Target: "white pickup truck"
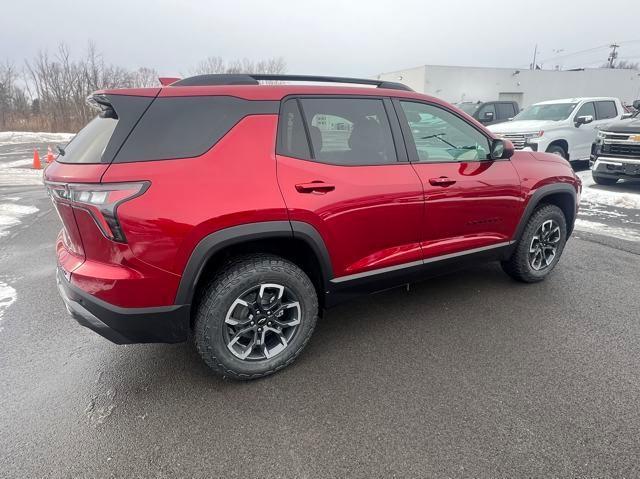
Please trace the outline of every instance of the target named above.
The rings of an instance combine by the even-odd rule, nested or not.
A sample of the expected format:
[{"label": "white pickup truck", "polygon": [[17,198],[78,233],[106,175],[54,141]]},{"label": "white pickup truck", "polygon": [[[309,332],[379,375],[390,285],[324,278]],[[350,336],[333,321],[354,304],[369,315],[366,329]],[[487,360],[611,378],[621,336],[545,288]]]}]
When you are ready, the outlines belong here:
[{"label": "white pickup truck", "polygon": [[516,149],[527,149],[557,154],[572,162],[590,160],[591,146],[596,138],[598,128],[622,117],[625,112],[619,99],[610,97],[590,97],[553,100],[535,104],[523,110],[510,121],[488,126],[491,131],[511,141]]}]

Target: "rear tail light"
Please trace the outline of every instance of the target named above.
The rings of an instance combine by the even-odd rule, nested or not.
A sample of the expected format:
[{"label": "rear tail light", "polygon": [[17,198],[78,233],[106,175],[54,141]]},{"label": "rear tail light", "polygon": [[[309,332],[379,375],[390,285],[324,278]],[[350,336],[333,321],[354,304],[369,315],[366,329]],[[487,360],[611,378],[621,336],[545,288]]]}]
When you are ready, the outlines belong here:
[{"label": "rear tail light", "polygon": [[150,182],[131,182],[129,183],[83,184],[75,183],[66,184],[56,183],[47,183],[48,192],[54,200],[71,204],[76,208],[80,208],[89,212],[102,232],[107,238],[119,242],[127,242],[117,217],[117,209],[120,204],[143,194],[149,186]]}]

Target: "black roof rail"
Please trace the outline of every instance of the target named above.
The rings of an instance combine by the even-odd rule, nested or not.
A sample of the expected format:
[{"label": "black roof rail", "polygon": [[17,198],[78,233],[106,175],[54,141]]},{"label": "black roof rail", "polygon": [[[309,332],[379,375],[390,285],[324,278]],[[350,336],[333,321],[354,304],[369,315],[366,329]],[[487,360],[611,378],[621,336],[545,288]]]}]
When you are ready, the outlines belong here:
[{"label": "black roof rail", "polygon": [[370,85],[381,88],[410,91],[414,91],[409,87],[401,83],[381,80],[341,77],[306,75],[270,74],[206,74],[186,78],[171,84],[171,86],[199,86],[222,85],[258,85],[260,81],[286,81],[307,82],[340,83]]}]

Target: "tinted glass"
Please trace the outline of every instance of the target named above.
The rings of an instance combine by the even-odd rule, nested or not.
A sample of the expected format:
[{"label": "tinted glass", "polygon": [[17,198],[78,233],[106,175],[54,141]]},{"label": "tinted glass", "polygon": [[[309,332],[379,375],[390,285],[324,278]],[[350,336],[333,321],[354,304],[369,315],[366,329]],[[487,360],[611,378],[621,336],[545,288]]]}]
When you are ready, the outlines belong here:
[{"label": "tinted glass", "polygon": [[597,104],[598,115],[597,119],[606,119],[615,118],[617,115],[617,109],[614,101],[598,101]]},{"label": "tinted glass", "polygon": [[515,116],[515,109],[513,104],[507,103],[499,103],[496,105],[497,109],[497,119],[506,119],[511,118]]},{"label": "tinted glass", "polygon": [[362,165],[395,163],[397,159],[390,126],[382,100],[374,99],[329,98],[325,99],[301,99],[312,145],[312,153],[316,161],[345,165]]},{"label": "tinted glass", "polygon": [[64,149],[65,154],[59,157],[59,162],[70,163],[99,163],[103,153],[117,125],[118,120],[106,118],[96,117],[83,128]]},{"label": "tinted glass", "polygon": [[129,162],[196,157],[202,155],[212,147],[237,123],[247,115],[277,113],[280,102],[252,101],[226,96],[193,97],[169,97],[156,99],[151,105],[133,131],[116,157],[114,162]]},{"label": "tinted glass", "polygon": [[584,104],[583,104],[578,111],[575,116],[575,118],[582,116],[592,116],[595,121],[596,117],[595,108],[593,102],[589,102]]},{"label": "tinted glass", "polygon": [[493,118],[497,117],[496,116],[496,111],[495,106],[492,102],[492,104],[487,104],[482,106],[479,111],[478,114],[477,118],[481,120],[489,120],[489,118],[485,118],[485,114],[489,113],[493,114]]},{"label": "tinted glass", "polygon": [[578,103],[555,103],[553,104],[539,104],[533,105],[520,112],[513,120],[542,120],[559,121],[567,119],[574,110]]},{"label": "tinted glass", "polygon": [[298,107],[298,102],[294,99],[286,101],[283,105],[280,112],[279,129],[278,154],[286,156],[304,159],[310,159],[310,152],[306,134],[302,117]]},{"label": "tinted glass", "polygon": [[401,101],[402,107],[409,125],[416,148],[418,159],[422,161],[432,162],[453,161],[468,161],[481,160],[489,158],[490,146],[488,138],[459,117],[441,108],[420,103]]}]

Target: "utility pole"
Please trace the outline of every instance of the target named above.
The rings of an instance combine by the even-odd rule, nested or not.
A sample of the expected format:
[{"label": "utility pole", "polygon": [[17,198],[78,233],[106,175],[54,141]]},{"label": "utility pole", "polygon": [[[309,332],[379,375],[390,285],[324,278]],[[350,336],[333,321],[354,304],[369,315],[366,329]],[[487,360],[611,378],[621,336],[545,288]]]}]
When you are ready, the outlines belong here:
[{"label": "utility pole", "polygon": [[536,68],[536,64],[537,48],[537,44],[536,44],[534,49],[533,60],[531,64],[531,70],[535,70]]},{"label": "utility pole", "polygon": [[610,47],[612,50],[609,55],[608,60],[609,63],[608,68],[614,68],[614,63],[618,55],[616,50],[620,47],[619,46],[618,44],[611,44]]}]

